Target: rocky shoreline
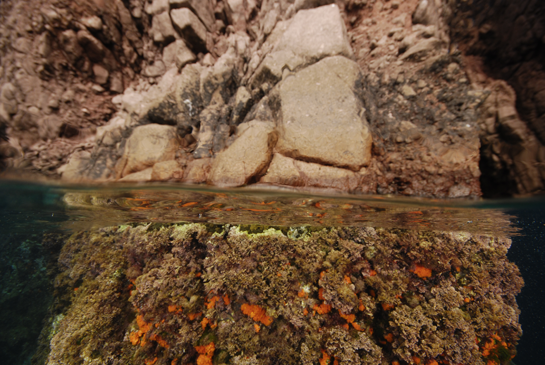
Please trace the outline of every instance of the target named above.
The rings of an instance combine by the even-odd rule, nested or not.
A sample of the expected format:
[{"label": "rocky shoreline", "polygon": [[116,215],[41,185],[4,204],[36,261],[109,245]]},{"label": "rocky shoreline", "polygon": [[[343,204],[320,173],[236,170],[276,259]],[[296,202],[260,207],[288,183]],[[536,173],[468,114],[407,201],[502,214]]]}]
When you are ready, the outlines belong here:
[{"label": "rocky shoreline", "polygon": [[[386,194],[451,198],[541,193],[545,179],[545,148],[536,119],[541,111],[539,102],[533,112],[519,113],[520,103],[512,86],[488,73],[486,54],[476,56],[479,45],[489,51],[468,27],[461,31],[462,15],[478,9],[491,16],[485,5],[459,6],[448,1],[332,1],[324,0],[242,1],[140,0],[108,2],[89,0],[73,8],[62,1],[35,1],[20,3],[7,1],[2,4],[1,119],[8,140],[0,144],[0,154],[9,174],[34,173],[71,182],[138,181],[173,181],[229,187],[248,185],[330,189],[351,193]],[[526,43],[527,53],[541,41],[539,28],[534,27]],[[34,16],[23,21],[17,20],[29,10]],[[479,21],[491,25],[485,15]],[[528,18],[531,26],[540,18]]]}]

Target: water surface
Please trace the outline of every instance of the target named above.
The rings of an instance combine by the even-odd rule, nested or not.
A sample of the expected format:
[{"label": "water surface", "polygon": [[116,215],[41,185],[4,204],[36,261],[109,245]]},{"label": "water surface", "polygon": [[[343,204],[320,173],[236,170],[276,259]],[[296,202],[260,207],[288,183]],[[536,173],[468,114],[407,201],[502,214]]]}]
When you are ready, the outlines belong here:
[{"label": "water surface", "polygon": [[[0,345],[11,347],[6,356],[21,364],[27,363],[34,352],[41,325],[39,319],[45,317],[52,298],[50,281],[45,274],[47,267],[47,250],[42,243],[43,233],[70,232],[131,223],[192,223],[258,225],[282,227],[288,229],[302,227],[363,226],[420,230],[465,231],[470,233],[513,237],[515,243],[508,257],[518,264],[526,282],[526,288],[518,298],[522,312],[521,321],[524,333],[519,345],[518,364],[539,363],[535,358],[543,358],[543,347],[537,346],[545,334],[541,305],[545,296],[545,256],[542,249],[545,226],[544,210],[545,200],[541,198],[506,200],[444,200],[382,196],[368,196],[312,194],[288,190],[222,189],[173,185],[112,185],[94,186],[43,184],[19,181],[0,181],[0,233],[3,256],[0,262],[0,270],[3,280],[0,304],[7,314],[15,307],[9,324],[2,316],[3,328],[18,326],[29,328],[15,340],[0,336]],[[13,287],[18,287],[19,293],[14,292]]]}]

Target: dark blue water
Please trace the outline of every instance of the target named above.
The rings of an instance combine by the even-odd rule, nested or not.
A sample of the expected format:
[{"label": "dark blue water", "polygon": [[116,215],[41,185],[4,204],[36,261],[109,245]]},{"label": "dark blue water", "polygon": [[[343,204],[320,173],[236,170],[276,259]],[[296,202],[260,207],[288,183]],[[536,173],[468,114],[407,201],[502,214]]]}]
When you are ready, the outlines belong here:
[{"label": "dark blue water", "polygon": [[0,363],[13,364],[29,364],[35,352],[44,321],[53,303],[52,282],[55,275],[55,256],[63,242],[43,238],[46,233],[63,233],[128,223],[157,222],[202,222],[220,224],[256,224],[286,226],[363,226],[462,231],[491,234],[505,234],[513,236],[513,244],[508,257],[518,265],[526,284],[517,300],[522,312],[520,319],[524,333],[518,346],[517,364],[540,364],[545,357],[545,316],[542,310],[545,297],[545,200],[541,198],[495,201],[445,201],[370,196],[324,196],[285,191],[215,190],[174,186],[107,186],[99,187],[44,185],[25,182],[0,181],[0,276],[0,326]]},{"label": "dark blue water", "polygon": [[517,348],[518,352],[515,360],[517,364],[542,364],[545,360],[545,348],[544,344],[545,332],[545,314],[543,310],[545,301],[545,207],[526,207],[526,209],[513,209],[508,212],[516,216],[515,224],[522,229],[519,236],[513,237],[513,244],[508,254],[508,258],[517,264],[525,281],[525,286],[517,297],[517,302],[521,310],[520,320],[523,330],[523,335]]}]

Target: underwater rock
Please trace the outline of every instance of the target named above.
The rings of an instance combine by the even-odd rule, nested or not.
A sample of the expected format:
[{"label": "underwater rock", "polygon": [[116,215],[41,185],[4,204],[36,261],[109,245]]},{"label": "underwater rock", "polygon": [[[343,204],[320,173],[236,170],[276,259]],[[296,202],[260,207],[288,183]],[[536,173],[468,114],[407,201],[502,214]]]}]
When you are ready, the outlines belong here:
[{"label": "underwater rock", "polygon": [[51,350],[47,364],[90,362],[103,363],[113,359],[115,364],[144,363],[205,363],[240,364],[242,354],[250,364],[308,364],[331,361],[343,364],[420,363],[483,364],[511,359],[521,333],[515,296],[523,285],[519,270],[505,258],[511,241],[507,238],[465,233],[372,228],[320,228],[185,224],[150,224],[123,226],[76,233],[66,240],[59,259],[61,272],[55,281],[57,298],[67,305],[51,315],[63,314],[55,330],[49,334]]}]

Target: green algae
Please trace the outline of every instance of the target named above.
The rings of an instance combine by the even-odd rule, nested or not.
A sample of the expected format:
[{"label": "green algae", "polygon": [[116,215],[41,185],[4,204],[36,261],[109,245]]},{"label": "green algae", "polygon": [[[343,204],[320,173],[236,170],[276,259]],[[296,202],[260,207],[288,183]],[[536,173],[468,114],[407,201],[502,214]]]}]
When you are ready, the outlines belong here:
[{"label": "green algae", "polygon": [[[157,358],[156,364],[195,364],[200,355],[195,347],[215,343],[213,364],[316,364],[326,354],[341,364],[384,364],[395,360],[412,365],[417,357],[424,363],[431,360],[482,365],[491,359],[483,355],[486,342],[496,335],[504,342],[493,349],[498,362],[515,353],[515,345],[521,333],[515,296],[520,291],[522,280],[516,266],[507,261],[506,253],[511,241],[506,238],[447,232],[362,228],[335,228],[308,230],[302,228],[197,224],[147,224],[109,228],[76,233],[66,240],[59,259],[60,273],[55,281],[60,301],[66,303],[60,313],[53,313],[60,321],[49,342],[51,349],[47,364],[140,364]],[[243,304],[262,308],[265,318],[261,321],[244,313]],[[419,276],[415,265],[431,270],[430,276]]]}]

